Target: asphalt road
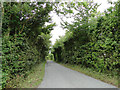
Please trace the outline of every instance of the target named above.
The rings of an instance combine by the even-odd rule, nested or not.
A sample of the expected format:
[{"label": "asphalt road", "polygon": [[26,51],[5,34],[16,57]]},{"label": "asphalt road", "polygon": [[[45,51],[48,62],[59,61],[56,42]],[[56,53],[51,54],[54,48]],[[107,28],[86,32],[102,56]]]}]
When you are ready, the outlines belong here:
[{"label": "asphalt road", "polygon": [[45,68],[45,75],[42,82],[39,86],[38,88],[116,88],[115,86],[105,83],[99,80],[97,80],[93,78],[78,72],[65,67],[52,61],[47,61]]}]

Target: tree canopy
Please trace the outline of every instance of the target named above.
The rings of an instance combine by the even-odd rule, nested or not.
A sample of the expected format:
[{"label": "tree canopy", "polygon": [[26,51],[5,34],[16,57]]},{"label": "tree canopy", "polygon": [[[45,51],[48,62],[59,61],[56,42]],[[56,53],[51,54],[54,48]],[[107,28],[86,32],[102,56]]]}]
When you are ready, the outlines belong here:
[{"label": "tree canopy", "polygon": [[[43,2],[4,2],[3,5],[3,16],[2,23],[3,45],[2,43],[3,51],[2,69],[3,79],[3,88],[6,87],[6,88],[15,87],[15,85],[11,85],[6,82],[10,82],[11,80],[12,79],[18,75],[23,75],[25,78],[28,74],[27,73],[31,68],[32,67],[38,63],[45,61],[45,57],[47,56],[49,52],[49,48],[51,45],[51,41],[49,40],[51,37],[50,33],[53,28],[54,25],[55,27],[55,23],[51,23],[51,18],[49,14],[53,9],[53,3]],[[52,24],[47,25],[44,23],[48,22]]]},{"label": "tree canopy", "polygon": [[120,53],[119,55],[120,49],[120,40],[119,42],[120,37],[119,18],[120,20],[119,14],[120,10],[120,1],[116,2],[108,2],[113,4],[113,6],[112,6],[103,12],[104,13],[97,12],[97,7],[98,9],[99,5],[93,2],[80,2],[60,3],[59,5],[63,6],[62,7],[62,9],[58,8],[56,8],[56,10],[61,17],[62,18],[62,15],[66,17],[68,17],[67,15],[69,14],[69,18],[73,16],[74,20],[72,23],[72,24],[62,19],[63,22],[62,24],[64,29],[67,29],[66,35],[57,40],[53,47],[52,54],[53,52],[56,61],[66,63],[80,65],[91,68],[94,70],[101,72],[108,73],[114,75],[118,75],[119,59]]}]

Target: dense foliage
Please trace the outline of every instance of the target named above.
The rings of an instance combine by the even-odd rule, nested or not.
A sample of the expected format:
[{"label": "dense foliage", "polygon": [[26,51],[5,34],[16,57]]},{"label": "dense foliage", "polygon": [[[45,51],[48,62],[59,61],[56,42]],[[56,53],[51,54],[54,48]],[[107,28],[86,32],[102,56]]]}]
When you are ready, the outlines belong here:
[{"label": "dense foliage", "polygon": [[[2,10],[2,36],[2,57],[3,55],[2,62],[2,84],[3,88],[13,87],[17,87],[17,82],[12,85],[8,83],[16,77],[23,76],[24,78],[28,76],[28,71],[38,63],[40,63],[48,59],[53,60],[53,58],[58,62],[68,63],[71,64],[80,65],[91,68],[94,70],[101,72],[108,73],[112,75],[118,75],[118,72],[120,64],[119,62],[120,56],[120,5],[120,1],[119,1],[115,3],[114,2],[112,7],[108,8],[104,13],[97,12],[98,4],[91,2],[68,2],[70,3],[64,2],[58,3],[32,2],[4,2]],[[54,10],[60,16],[62,21],[63,21],[62,25],[64,29],[67,29],[65,36],[61,37],[57,40],[52,49],[52,54],[48,54],[50,50],[50,40],[51,36],[50,33],[53,28],[56,24],[51,24],[47,25],[46,22],[51,23],[51,18],[49,15],[49,13]],[[74,21],[71,23],[67,22],[63,17],[74,18]]]},{"label": "dense foliage", "polygon": [[4,2],[3,5],[3,11],[2,28],[3,42],[2,46],[3,50],[2,69],[3,78],[3,82],[2,84],[3,88],[13,87],[17,87],[17,83],[13,84],[15,85],[10,85],[9,82],[14,78],[17,76],[21,76],[21,75],[25,77],[28,75],[27,71],[28,71],[38,63],[45,61],[45,57],[48,55],[50,44],[51,43],[49,39],[51,38],[50,33],[50,32],[55,24],[46,25],[45,23],[47,22],[51,22],[51,17],[50,19],[49,13],[53,10],[52,5],[52,3],[36,2]]},{"label": "dense foliage", "polygon": [[[57,8],[56,10],[60,16],[61,13],[62,14],[67,15],[68,14],[75,18],[71,25],[69,22],[63,20],[64,23],[62,23],[63,27],[67,29],[65,36],[64,36],[57,40],[53,47],[52,53],[54,54],[55,61],[60,62],[72,64],[80,65],[91,68],[96,71],[101,72],[108,73],[112,75],[118,75],[118,72],[120,64],[119,62],[120,58],[120,13],[120,3],[119,1],[115,3],[113,3],[114,6],[109,8],[103,13],[97,12],[97,7],[100,6],[92,2],[80,2],[74,3],[72,2],[67,4],[65,3],[61,3],[61,6],[63,6],[63,9],[62,9]],[[76,11],[77,13],[73,12]],[[113,2],[108,2],[111,3]]]},{"label": "dense foliage", "polygon": [[50,53],[46,58],[48,60],[54,60],[54,55]]}]

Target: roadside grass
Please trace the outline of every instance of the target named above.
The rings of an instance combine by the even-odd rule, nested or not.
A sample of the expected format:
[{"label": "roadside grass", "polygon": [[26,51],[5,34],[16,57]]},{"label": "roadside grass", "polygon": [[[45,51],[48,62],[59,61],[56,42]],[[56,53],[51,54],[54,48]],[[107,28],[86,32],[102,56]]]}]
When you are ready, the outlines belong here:
[{"label": "roadside grass", "polygon": [[38,64],[31,68],[31,69],[28,73],[27,71],[28,75],[25,79],[23,76],[17,76],[17,78],[16,78],[10,82],[9,83],[8,85],[12,85],[14,86],[9,86],[7,87],[18,88],[37,88],[39,86],[43,79],[45,70],[45,63],[47,62],[43,62],[39,64]]},{"label": "roadside grass", "polygon": [[[0,90],[2,89],[2,72],[1,67],[2,69],[2,63],[0,62]],[[0,61],[3,61],[2,60],[2,54],[0,57]],[[0,53],[2,53],[1,48],[0,49]]]},{"label": "roadside grass", "polygon": [[96,79],[100,80],[109,84],[111,84],[117,87],[118,87],[118,76],[113,76],[103,73],[98,72],[93,70],[90,68],[86,68],[79,65],[74,65],[68,64],[58,63],[66,67],[79,72],[92,77]]},{"label": "roadside grass", "polygon": [[40,64],[39,64],[32,68],[30,72],[31,72],[28,76],[24,82],[22,82],[19,84],[21,88],[37,88],[38,86],[42,81],[44,76],[45,68],[45,62],[44,62]]},{"label": "roadside grass", "polygon": [[[2,89],[2,70],[0,70],[0,90]],[[0,63],[0,69],[2,67]]]}]

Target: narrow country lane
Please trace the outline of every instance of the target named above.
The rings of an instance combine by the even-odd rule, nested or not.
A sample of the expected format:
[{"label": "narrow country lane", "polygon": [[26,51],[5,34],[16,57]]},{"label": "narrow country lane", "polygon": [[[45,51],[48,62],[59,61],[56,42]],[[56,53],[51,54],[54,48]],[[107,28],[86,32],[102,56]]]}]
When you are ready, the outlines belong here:
[{"label": "narrow country lane", "polygon": [[45,68],[45,75],[43,80],[41,84],[38,88],[116,88],[116,87],[111,85],[95,79],[93,78],[78,72],[65,67],[58,64],[52,61],[47,61]]}]

